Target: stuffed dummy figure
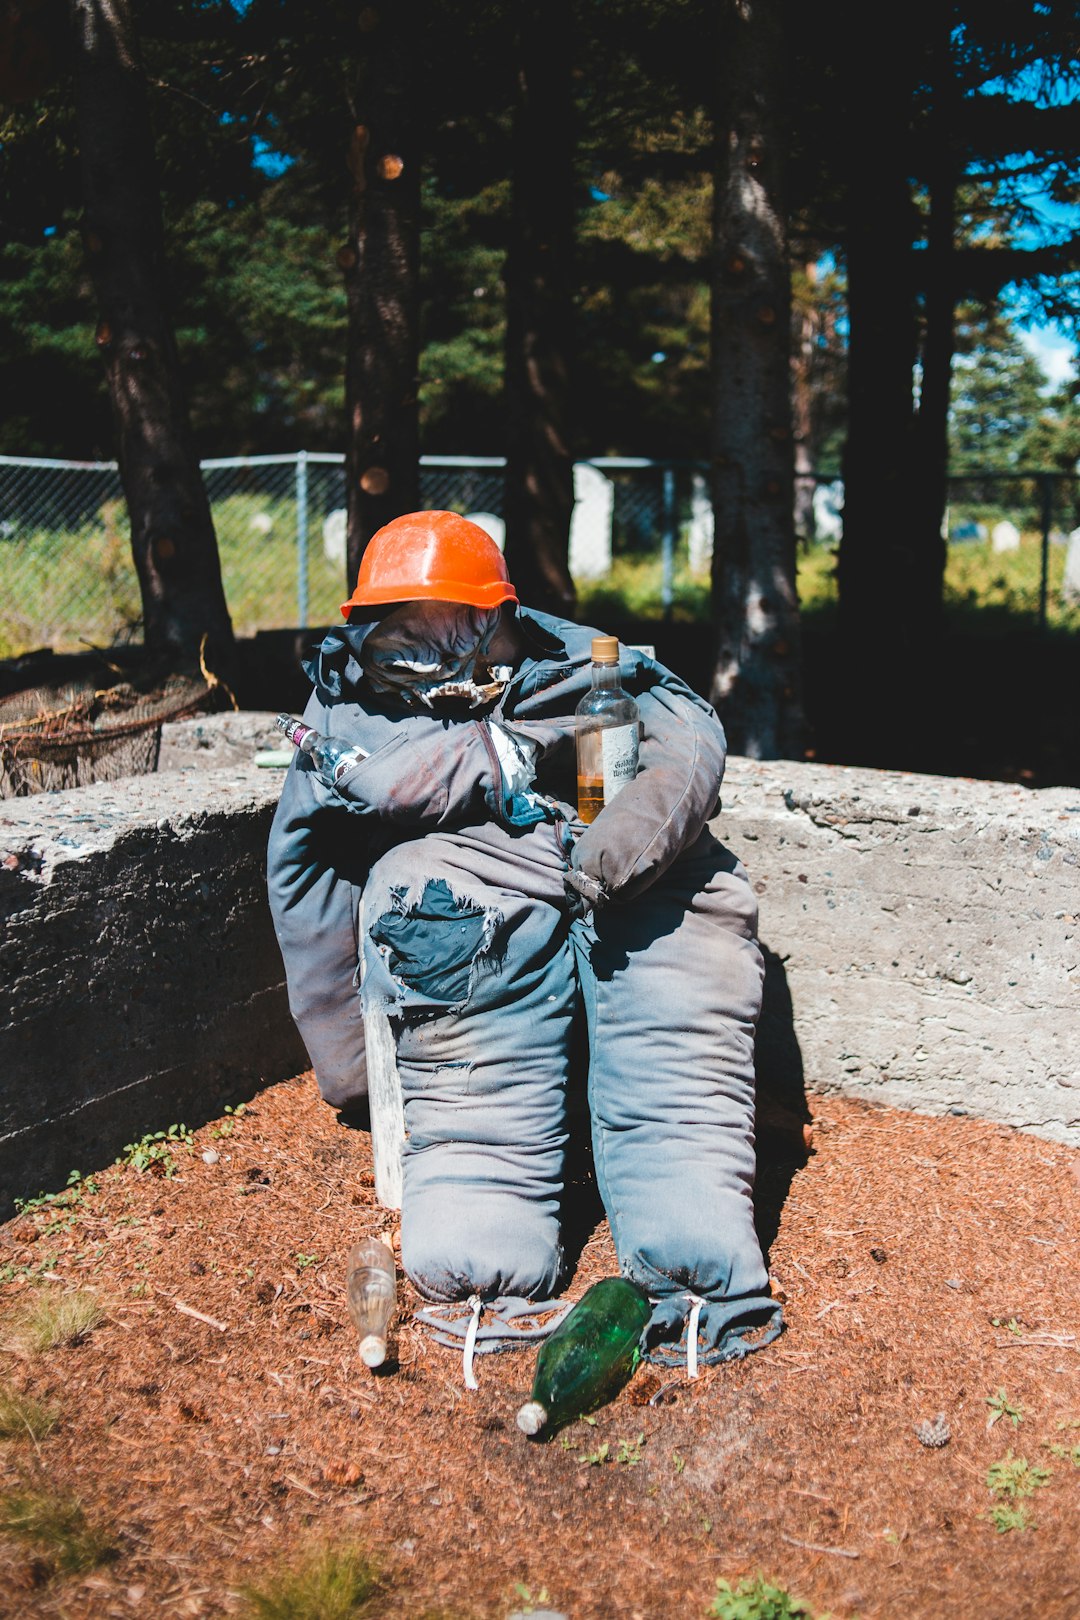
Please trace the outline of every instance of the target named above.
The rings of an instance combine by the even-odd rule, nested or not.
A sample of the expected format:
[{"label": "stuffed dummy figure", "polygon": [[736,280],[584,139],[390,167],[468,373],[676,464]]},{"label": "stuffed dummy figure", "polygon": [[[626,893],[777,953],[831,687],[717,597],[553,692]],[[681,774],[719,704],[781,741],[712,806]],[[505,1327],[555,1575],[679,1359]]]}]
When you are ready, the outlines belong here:
[{"label": "stuffed dummy figure", "polygon": [[703,1361],[740,1356],[781,1331],[752,1219],[755,1030],[763,979],[754,896],[741,865],[711,833],[726,752],[715,712],[664,667],[633,649],[620,649],[621,683],[640,706],[640,770],[586,827],[575,810],[575,707],[590,687],[592,630],[520,607],[499,549],[481,528],[449,512],[423,512],[396,519],[370,540],[342,630],[327,635],[307,669],[315,685],[304,721],[362,751],[331,787],[299,753],[287,774],[269,845],[269,896],[296,1019],[327,1102],[344,1107],[365,1094],[364,1007],[383,1009],[395,1041],[405,1109],[401,1251],[403,1268],[427,1300],[552,1301],[563,1275],[560,1223],[572,1025],[583,1006],[588,1034],[588,1094],[596,1175],[623,1273],[654,1301],[643,1349],[675,1358],[693,1302]]}]

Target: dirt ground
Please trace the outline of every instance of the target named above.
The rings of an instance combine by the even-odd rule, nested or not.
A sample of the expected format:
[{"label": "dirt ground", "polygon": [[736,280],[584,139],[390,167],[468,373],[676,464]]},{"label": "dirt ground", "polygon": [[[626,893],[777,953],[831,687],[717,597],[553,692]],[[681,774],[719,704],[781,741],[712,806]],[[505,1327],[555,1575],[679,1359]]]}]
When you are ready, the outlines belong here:
[{"label": "dirt ground", "polygon": [[[379,1562],[383,1586],[370,1615],[497,1620],[530,1603],[585,1620],[707,1614],[718,1581],[762,1574],[822,1613],[843,1617],[1080,1617],[1080,1286],[1080,1153],[981,1122],[919,1117],[834,1097],[812,1098],[814,1147],[771,1133],[761,1141],[760,1224],[788,1321],[783,1337],[757,1354],[688,1381],[643,1365],[615,1403],[544,1445],[524,1439],[512,1421],[531,1380],[531,1351],[478,1360],[479,1392],[464,1389],[460,1356],[435,1346],[408,1318],[416,1299],[404,1284],[396,1367],[374,1376],[359,1363],[345,1310],[343,1262],[348,1244],[389,1224],[374,1202],[368,1138],[321,1105],[310,1074],[259,1093],[245,1113],[207,1125],[174,1149],[175,1175],[112,1166],[58,1205],[27,1212],[0,1230],[0,1382],[59,1410],[48,1437],[0,1440],[0,1496],[28,1486],[75,1494],[115,1549],[93,1572],[51,1576],[43,1548],[0,1539],[0,1615],[21,1617],[208,1616],[245,1613],[244,1584],[266,1580],[320,1542],[363,1548]],[[42,1288],[56,1294],[94,1288],[106,1315],[80,1343],[37,1353],[17,1349],[20,1316]],[[570,1220],[583,1244],[568,1294],[614,1271],[613,1250],[585,1170],[579,1173]],[[924,1446],[915,1430],[943,1415],[947,1444]],[[1004,1460],[995,1477],[1032,1493],[1012,1497],[988,1487],[988,1471]]]}]

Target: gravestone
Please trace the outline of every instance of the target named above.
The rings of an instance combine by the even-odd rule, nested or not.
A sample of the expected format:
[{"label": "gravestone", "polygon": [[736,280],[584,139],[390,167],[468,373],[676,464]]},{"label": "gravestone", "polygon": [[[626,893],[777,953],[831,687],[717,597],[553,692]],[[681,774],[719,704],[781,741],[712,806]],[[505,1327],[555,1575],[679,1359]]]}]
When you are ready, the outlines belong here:
[{"label": "gravestone", "polygon": [[1080,526],[1072,531],[1068,539],[1061,590],[1061,599],[1063,604],[1068,606],[1080,604]]},{"label": "gravestone", "polygon": [[337,508],[327,514],[322,526],[323,552],[327,561],[340,567],[344,567],[346,560],[347,532],[347,513],[345,508]]},{"label": "gravestone", "polygon": [[1003,520],[995,524],[991,532],[992,548],[995,553],[1005,552],[1019,549],[1021,541],[1020,531],[1010,520]]},{"label": "gravestone", "polygon": [[569,570],[575,582],[600,578],[610,572],[612,561],[612,525],[614,506],[614,485],[600,470],[585,463],[575,463],[574,468],[574,505],[571,519],[569,549]]},{"label": "gravestone", "polygon": [[688,537],[690,570],[694,575],[707,573],[711,564],[714,542],[714,517],[707,481],[703,475],[696,473],[692,476],[691,491],[691,514]]},{"label": "gravestone", "polygon": [[816,540],[834,543],[841,541],[843,530],[844,484],[840,479],[825,485],[818,485],[815,489],[813,499],[814,531]]},{"label": "gravestone", "polygon": [[466,513],[467,520],[476,524],[485,531],[496,544],[501,552],[505,550],[505,523],[502,517],[496,514],[484,511]]}]

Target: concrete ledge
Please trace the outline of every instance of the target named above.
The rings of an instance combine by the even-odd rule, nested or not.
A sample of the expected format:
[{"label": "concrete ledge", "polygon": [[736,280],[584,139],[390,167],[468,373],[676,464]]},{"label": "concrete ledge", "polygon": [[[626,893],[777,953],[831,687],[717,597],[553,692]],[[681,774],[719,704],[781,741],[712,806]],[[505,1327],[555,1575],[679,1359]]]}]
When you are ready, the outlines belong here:
[{"label": "concrete ledge", "polygon": [[[969,1112],[1080,1146],[1080,793],[780,762],[731,761],[716,832],[746,863],[759,898],[769,973],[758,1063],[764,1090],[795,1106],[803,1089],[842,1090],[927,1112]],[[102,1164],[143,1133],[180,1120],[196,1125],[259,1085],[297,1073],[308,1061],[287,1012],[283,972],[265,901],[264,849],[281,775],[251,766],[271,716],[206,717],[166,728],[162,757],[185,764],[158,774],[0,804],[0,981],[6,1013],[0,1032],[0,1205],[63,1183],[70,1169]]]},{"label": "concrete ledge", "polygon": [[301,1071],[308,1060],[288,1013],[282,966],[265,900],[264,851],[281,774],[248,766],[212,771],[175,771],[0,803],[0,974],[5,1012],[0,1034],[0,1212],[10,1209],[10,1200],[63,1184],[70,1170],[107,1162],[130,1141],[173,1122],[200,1123],[259,1085]]},{"label": "concrete ledge", "polygon": [[736,759],[730,762],[716,832],[745,862],[760,900],[761,935],[770,969],[758,1060],[768,1085],[791,1091],[793,1063],[801,1063],[807,1088],[842,1091],[924,1112],[970,1113],[1080,1146],[1080,792],[836,767]]}]

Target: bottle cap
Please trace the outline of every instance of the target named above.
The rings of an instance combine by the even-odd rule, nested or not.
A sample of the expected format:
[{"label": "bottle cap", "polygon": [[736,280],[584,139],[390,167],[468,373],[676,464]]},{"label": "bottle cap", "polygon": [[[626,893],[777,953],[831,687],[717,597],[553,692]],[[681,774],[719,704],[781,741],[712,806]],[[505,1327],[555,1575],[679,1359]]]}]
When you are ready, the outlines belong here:
[{"label": "bottle cap", "polygon": [[619,645],[618,638],[613,636],[600,636],[592,638],[592,661],[605,664],[617,664],[619,660]]},{"label": "bottle cap", "polygon": [[360,1358],[366,1366],[373,1369],[382,1365],[386,1358],[387,1346],[385,1339],[373,1334],[369,1334],[364,1336],[360,1342],[359,1349]]},{"label": "bottle cap", "polygon": [[519,1430],[527,1435],[535,1435],[545,1426],[548,1420],[548,1413],[542,1404],[534,1400],[530,1400],[521,1407],[517,1414],[516,1421]]}]

